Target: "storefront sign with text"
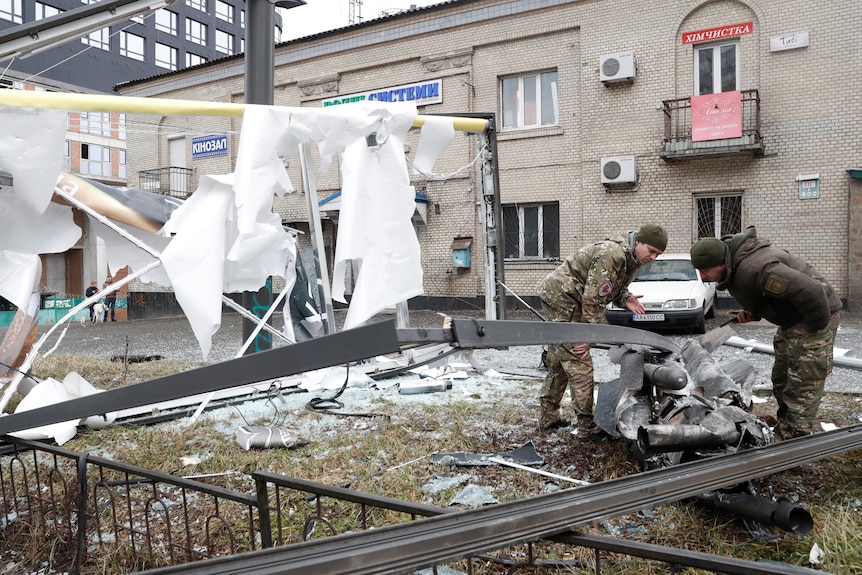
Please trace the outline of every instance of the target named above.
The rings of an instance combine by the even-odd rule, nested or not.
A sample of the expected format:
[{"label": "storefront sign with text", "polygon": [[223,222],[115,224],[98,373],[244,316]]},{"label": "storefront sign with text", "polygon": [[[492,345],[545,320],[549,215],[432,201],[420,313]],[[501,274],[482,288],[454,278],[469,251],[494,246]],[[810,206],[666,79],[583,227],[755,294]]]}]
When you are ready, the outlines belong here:
[{"label": "storefront sign with text", "polygon": [[682,33],[682,43],[686,44],[706,42],[739,36],[745,34],[749,34],[753,32],[753,22],[747,22],[736,24],[708,29]]},{"label": "storefront sign with text", "polygon": [[742,110],[741,91],[725,92],[691,97],[691,112],[692,142],[734,138],[742,137]]}]

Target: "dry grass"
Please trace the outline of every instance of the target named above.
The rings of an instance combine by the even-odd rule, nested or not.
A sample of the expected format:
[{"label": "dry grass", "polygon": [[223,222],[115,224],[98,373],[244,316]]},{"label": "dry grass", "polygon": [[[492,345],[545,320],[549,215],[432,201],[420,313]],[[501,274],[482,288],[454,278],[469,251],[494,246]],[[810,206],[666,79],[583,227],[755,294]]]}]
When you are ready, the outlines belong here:
[{"label": "dry grass", "polygon": [[[502,453],[532,440],[546,462],[542,469],[555,474],[596,482],[637,473],[639,467],[623,442],[583,448],[564,430],[545,435],[535,432],[536,405],[516,399],[490,406],[478,399],[454,398],[445,404],[414,408],[382,398],[374,404],[374,411],[392,416],[389,425],[384,418],[345,418],[306,411],[291,413],[292,424],[307,422],[342,432],[322,433],[307,446],[293,450],[243,450],[225,436],[220,422],[205,418],[192,428],[174,423],[148,427],[118,427],[84,432],[63,447],[83,451],[103,450],[113,459],[176,475],[236,472],[211,478],[209,483],[248,493],[255,491],[247,472],[266,470],[331,485],[348,485],[360,491],[446,507],[461,488],[431,494],[423,488],[434,475],[466,474],[471,484],[493,487],[493,496],[501,502],[525,498],[572,486],[531,473],[497,466],[447,468],[430,461],[432,453]],[[757,484],[764,494],[782,495],[809,509],[815,520],[814,533],[804,537],[769,529],[778,537],[770,543],[756,542],[740,520],[690,501],[666,505],[590,527],[587,531],[675,547],[755,560],[760,559],[809,566],[808,555],[815,542],[826,554],[819,568],[838,575],[862,574],[862,453],[854,452],[762,479]],[[36,363],[34,374],[62,379],[71,366],[99,388],[127,385],[196,366],[172,361],[122,365],[107,361],[58,356]],[[571,561],[563,573],[593,573],[593,551],[542,542],[535,547],[538,558]],[[842,426],[858,422],[862,404],[856,396],[832,394],[824,400],[821,417]],[[667,573],[668,566],[629,557],[602,553],[603,573]],[[105,557],[97,572],[107,574],[126,572],[116,558]],[[37,547],[44,559],[51,553],[50,546],[19,547],[21,553],[33,558]],[[205,454],[200,463],[184,468],[181,459],[191,454]],[[774,404],[757,405],[757,411],[766,417],[774,413]],[[494,574],[496,568],[489,565],[474,572]],[[515,559],[521,549],[507,550]],[[528,389],[535,390],[539,384],[528,382]],[[384,522],[389,519],[382,513],[376,520]],[[344,528],[353,519],[345,516]]]}]

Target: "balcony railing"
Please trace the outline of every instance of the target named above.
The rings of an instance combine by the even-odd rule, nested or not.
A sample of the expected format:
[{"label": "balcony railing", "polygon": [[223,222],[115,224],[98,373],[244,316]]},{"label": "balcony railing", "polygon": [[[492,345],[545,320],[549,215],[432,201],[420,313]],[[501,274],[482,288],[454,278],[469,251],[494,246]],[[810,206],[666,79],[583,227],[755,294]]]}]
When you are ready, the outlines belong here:
[{"label": "balcony railing", "polygon": [[664,124],[664,132],[663,145],[659,155],[668,162],[694,156],[721,155],[743,152],[750,152],[756,155],[763,155],[764,149],[760,127],[760,101],[758,89],[741,90],[742,104],[742,136],[735,138],[692,142],[691,97],[667,100],[663,101]]},{"label": "balcony railing", "polygon": [[138,173],[139,185],[141,190],[182,199],[188,198],[192,190],[192,169],[180,167],[171,166],[160,168],[141,170]]}]

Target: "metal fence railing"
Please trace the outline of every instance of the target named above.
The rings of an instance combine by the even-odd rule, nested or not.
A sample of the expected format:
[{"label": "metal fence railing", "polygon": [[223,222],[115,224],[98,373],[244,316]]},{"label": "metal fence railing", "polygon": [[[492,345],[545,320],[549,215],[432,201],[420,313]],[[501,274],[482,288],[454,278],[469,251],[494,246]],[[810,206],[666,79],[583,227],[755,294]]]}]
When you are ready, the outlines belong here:
[{"label": "metal fence railing", "polygon": [[98,572],[95,568],[109,558],[111,562],[129,572],[149,567],[172,565],[255,550],[262,547],[256,497],[168,474],[149,470],[39,442],[7,438],[8,443],[0,456],[0,514],[5,520],[0,539],[8,544],[31,547],[50,542],[54,568],[76,574]]},{"label": "metal fence railing", "polygon": [[[677,466],[465,512],[389,498],[262,471],[251,473],[256,493],[244,494],[189,478],[148,470],[39,442],[4,436],[0,451],[0,549],[20,548],[17,556],[49,557],[53,570],[74,574],[129,573],[161,567],[159,573],[207,574],[298,573],[367,573],[378,563],[399,566],[392,572],[403,572],[404,565],[451,566],[467,573],[546,573],[549,569],[601,571],[600,550],[678,565],[696,566],[720,572],[771,575],[809,572],[785,563],[757,562],[574,532],[573,528],[708,491],[747,478],[763,476],[862,447],[862,424],[851,427],[687,464],[684,473]],[[595,550],[595,561],[573,556],[574,546]],[[219,558],[217,563],[201,560]]]},{"label": "metal fence railing", "polygon": [[[664,117],[664,143],[669,143],[690,141],[692,137],[691,106],[691,97],[664,100],[661,104]],[[760,96],[757,89],[741,90],[742,106],[742,134],[749,137],[754,141],[761,142]]]},{"label": "metal fence railing", "polygon": [[192,183],[192,169],[181,167],[172,166],[138,171],[139,186],[141,190],[177,198],[182,199],[186,199],[193,190]]}]

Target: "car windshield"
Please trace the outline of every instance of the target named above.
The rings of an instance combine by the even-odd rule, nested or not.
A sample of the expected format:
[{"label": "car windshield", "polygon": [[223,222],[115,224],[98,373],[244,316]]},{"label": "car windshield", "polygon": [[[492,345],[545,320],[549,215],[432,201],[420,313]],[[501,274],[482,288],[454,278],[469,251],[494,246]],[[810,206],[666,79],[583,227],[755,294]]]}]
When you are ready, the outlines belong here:
[{"label": "car windshield", "polygon": [[638,269],[632,281],[688,281],[697,280],[697,276],[696,271],[689,260],[684,260],[658,259],[649,263]]}]

